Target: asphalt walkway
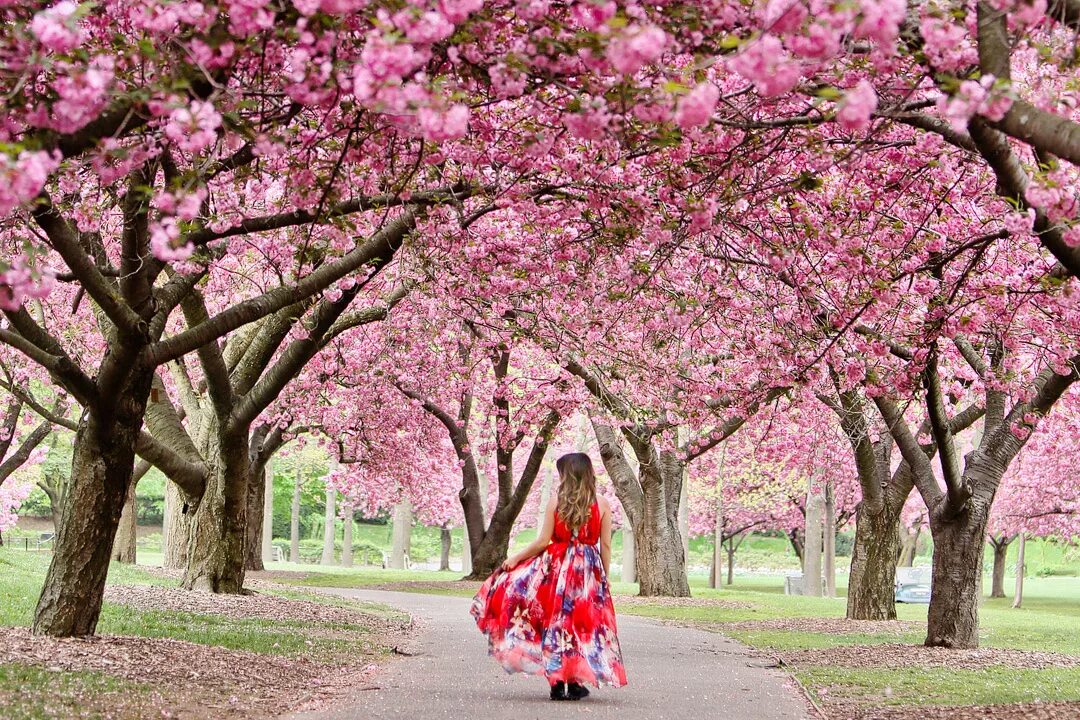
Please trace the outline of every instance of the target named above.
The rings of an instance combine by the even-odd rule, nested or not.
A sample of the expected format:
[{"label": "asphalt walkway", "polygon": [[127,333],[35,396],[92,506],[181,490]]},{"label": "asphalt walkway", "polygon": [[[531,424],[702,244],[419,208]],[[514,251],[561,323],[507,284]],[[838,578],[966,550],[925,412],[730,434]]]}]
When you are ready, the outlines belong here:
[{"label": "asphalt walkway", "polygon": [[422,625],[420,636],[410,651],[416,654],[395,659],[373,681],[373,687],[359,688],[345,704],[332,711],[292,716],[297,720],[382,720],[386,719],[539,720],[574,717],[604,720],[782,720],[812,717],[805,701],[785,673],[754,657],[746,647],[712,632],[671,626],[623,614],[617,619],[629,685],[619,689],[592,689],[592,696],[579,702],[553,702],[548,699],[548,687],[542,678],[506,674],[487,654],[486,641],[469,616],[466,598],[392,592],[333,588],[322,590],[351,598],[390,605],[408,612]]}]

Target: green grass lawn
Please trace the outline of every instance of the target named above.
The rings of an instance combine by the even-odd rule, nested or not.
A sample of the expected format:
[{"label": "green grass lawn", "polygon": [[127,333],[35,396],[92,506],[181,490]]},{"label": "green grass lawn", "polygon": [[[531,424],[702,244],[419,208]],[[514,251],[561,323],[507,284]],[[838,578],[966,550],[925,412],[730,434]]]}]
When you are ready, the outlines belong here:
[{"label": "green grass lawn", "polygon": [[[288,657],[305,656],[328,662],[345,662],[369,651],[375,638],[360,639],[367,629],[364,625],[323,624],[280,619],[234,618],[221,615],[179,611],[136,608],[128,605],[105,602],[97,628],[100,633],[159,638],[173,638],[202,644]],[[0,576],[5,579],[0,585],[0,626],[30,626],[49,558],[48,554],[0,548]],[[175,581],[154,575],[139,567],[115,563],[109,568],[109,585],[146,585],[175,586]],[[327,603],[385,617],[401,617],[389,608],[308,593],[283,591],[271,593],[299,599]],[[339,640],[330,636],[347,630],[350,635]],[[320,634],[319,642],[311,643],[312,630]]]}]

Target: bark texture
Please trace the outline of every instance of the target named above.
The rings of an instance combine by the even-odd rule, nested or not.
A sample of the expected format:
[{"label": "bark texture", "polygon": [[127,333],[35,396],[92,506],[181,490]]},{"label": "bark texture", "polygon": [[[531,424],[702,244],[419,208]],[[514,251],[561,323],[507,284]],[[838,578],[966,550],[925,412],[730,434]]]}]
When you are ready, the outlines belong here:
[{"label": "bark texture", "polygon": [[992,577],[992,588],[990,597],[995,598],[1002,598],[1006,597],[1004,588],[1007,554],[1008,548],[1014,538],[1002,534],[998,536],[990,536],[989,541],[993,549],[994,553]]},{"label": "bark texture", "polygon": [[34,633],[65,637],[92,635],[96,630],[114,539],[132,479],[136,446],[150,389],[151,372],[131,373],[118,397],[113,415],[103,418],[92,412],[86,412],[75,435],[72,470],[61,523],[57,531],[53,554],[34,615],[33,628]]}]

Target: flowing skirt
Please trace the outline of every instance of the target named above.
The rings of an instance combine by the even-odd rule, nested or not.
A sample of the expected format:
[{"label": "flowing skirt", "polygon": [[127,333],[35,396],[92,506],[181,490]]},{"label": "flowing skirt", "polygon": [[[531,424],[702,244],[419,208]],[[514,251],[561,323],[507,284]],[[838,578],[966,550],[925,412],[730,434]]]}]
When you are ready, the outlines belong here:
[{"label": "flowing skirt", "polygon": [[509,571],[496,571],[483,585],[474,599],[471,610],[479,628],[489,639],[489,652],[508,672],[543,675],[553,684],[560,681],[619,687],[626,683],[610,590],[596,546],[572,542],[556,542],[534,559]]}]

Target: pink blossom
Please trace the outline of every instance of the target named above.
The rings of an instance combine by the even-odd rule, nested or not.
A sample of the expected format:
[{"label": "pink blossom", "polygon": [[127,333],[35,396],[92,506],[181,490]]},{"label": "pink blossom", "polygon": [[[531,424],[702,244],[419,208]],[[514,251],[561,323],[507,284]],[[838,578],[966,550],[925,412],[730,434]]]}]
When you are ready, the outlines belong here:
[{"label": "pink blossom", "polygon": [[944,18],[926,15],[921,19],[920,31],[924,40],[924,51],[932,64],[937,70],[951,72],[958,71],[963,68],[977,63],[977,52],[965,28]]},{"label": "pink blossom", "polygon": [[409,43],[400,43],[391,41],[379,34],[372,33],[369,37],[361,53],[362,66],[375,80],[397,82],[409,75],[427,60],[427,54],[418,50]]},{"label": "pink blossom", "polygon": [[792,32],[800,27],[809,14],[802,0],[769,0],[765,7],[763,20],[765,30],[779,34]]},{"label": "pink blossom", "polygon": [[442,12],[451,23],[458,24],[464,21],[471,13],[475,12],[483,7],[483,0],[439,0],[439,7]]},{"label": "pink blossom", "polygon": [[790,37],[787,42],[793,53],[810,59],[822,59],[836,55],[840,49],[843,34],[840,28],[833,27],[823,22],[812,22],[804,34],[798,34]]},{"label": "pink blossom", "polygon": [[436,11],[429,11],[412,20],[411,13],[399,13],[399,15],[408,15],[409,19],[403,18],[401,25],[404,29],[406,36],[411,42],[423,44],[430,44],[438,42],[450,36],[454,31],[454,25],[443,14]]},{"label": "pink blossom", "polygon": [[605,136],[612,118],[605,105],[601,99],[596,105],[583,108],[581,112],[565,115],[564,123],[569,131],[574,137],[584,140],[599,140]]},{"label": "pink blossom", "polygon": [[1015,437],[1022,441],[1027,439],[1031,432],[1031,428],[1019,423],[1014,423],[1010,425],[1010,430]]},{"label": "pink blossom", "polygon": [[757,90],[762,96],[771,97],[782,94],[792,89],[799,80],[801,73],[798,63],[794,63],[779,39],[771,35],[766,35],[746,47],[729,62],[730,69],[752,82]]},{"label": "pink blossom", "polygon": [[84,72],[76,72],[56,78],[51,85],[59,97],[51,106],[52,115],[49,125],[60,132],[70,133],[82,128],[97,117],[107,105],[108,100],[107,93],[114,79],[114,59],[106,56],[99,56],[94,58]]},{"label": "pink blossom", "polygon": [[573,4],[572,12],[575,20],[587,30],[595,32],[605,25],[616,14],[617,8],[615,1],[607,2],[577,2]]},{"label": "pink blossom", "polygon": [[165,127],[165,135],[181,149],[188,152],[198,152],[210,146],[216,140],[216,132],[221,124],[221,117],[210,102],[194,100],[189,107],[180,107],[173,110]]},{"label": "pink blossom", "polygon": [[966,132],[968,123],[986,100],[988,96],[986,89],[978,82],[971,80],[966,80],[960,84],[959,90],[951,96],[943,96],[938,99],[937,107],[954,130],[961,133]]},{"label": "pink blossom", "polygon": [[632,74],[645,65],[657,60],[663,52],[668,42],[668,36],[661,28],[652,25],[644,26],[628,26],[628,28],[608,44],[605,55],[616,71],[626,75]]},{"label": "pink blossom", "polygon": [[44,187],[51,173],[59,167],[61,160],[60,154],[43,151],[23,151],[14,159],[0,152],[0,215],[5,215],[13,209],[34,199]]},{"label": "pink blossom", "polygon": [[864,131],[870,126],[871,116],[877,107],[878,99],[873,87],[867,80],[862,80],[853,88],[847,92],[836,115],[836,120],[841,127],[850,132],[859,132]]},{"label": "pink blossom", "polygon": [[77,3],[70,0],[63,0],[55,5],[36,14],[31,22],[31,30],[35,37],[49,50],[60,53],[66,53],[79,46],[83,39],[83,34],[76,21]]},{"label": "pink blossom", "polygon": [[417,117],[423,138],[433,142],[441,142],[460,138],[467,132],[470,113],[468,107],[464,105],[456,105],[444,111],[431,108],[421,108],[417,113]]},{"label": "pink blossom", "polygon": [[856,37],[864,37],[883,44],[893,43],[898,35],[900,25],[905,17],[908,3],[904,0],[881,0],[877,2],[870,0],[864,0],[860,3],[862,12],[860,21],[856,28],[855,33]]},{"label": "pink blossom", "polygon": [[228,7],[229,27],[230,32],[239,37],[246,37],[273,27],[274,17],[274,12],[269,6],[271,0],[229,0],[224,4]]},{"label": "pink blossom", "polygon": [[719,87],[709,82],[702,82],[680,99],[675,115],[675,121],[678,126],[684,129],[703,126],[708,123],[717,105],[720,95]]},{"label": "pink blossom", "polygon": [[1080,247],[1080,226],[1072,226],[1063,231],[1063,239],[1067,246],[1071,248],[1075,248]]},{"label": "pink blossom", "polygon": [[1022,236],[1032,232],[1034,217],[1034,211],[1028,210],[1024,212],[1015,212],[1007,213],[1003,218],[1003,223],[1006,229],[1013,235]]},{"label": "pink blossom", "polygon": [[158,259],[164,262],[185,261],[193,254],[194,248],[190,242],[179,244],[180,230],[175,219],[170,217],[152,224],[150,230],[150,244],[153,255]]},{"label": "pink blossom", "polygon": [[501,99],[517,97],[524,93],[526,86],[526,76],[501,63],[497,63],[489,69],[489,74],[492,84],[492,88],[496,96]]}]

